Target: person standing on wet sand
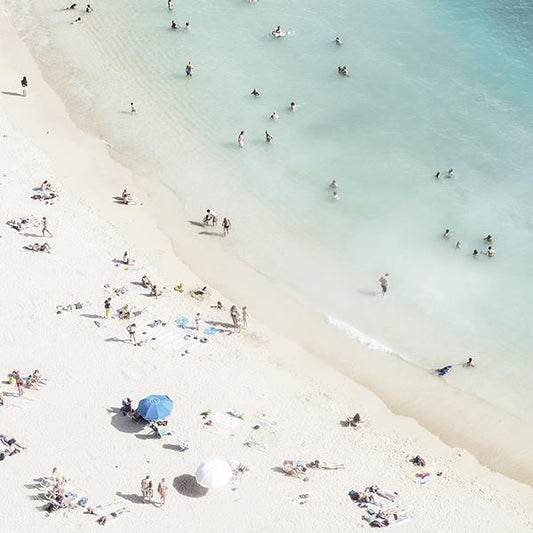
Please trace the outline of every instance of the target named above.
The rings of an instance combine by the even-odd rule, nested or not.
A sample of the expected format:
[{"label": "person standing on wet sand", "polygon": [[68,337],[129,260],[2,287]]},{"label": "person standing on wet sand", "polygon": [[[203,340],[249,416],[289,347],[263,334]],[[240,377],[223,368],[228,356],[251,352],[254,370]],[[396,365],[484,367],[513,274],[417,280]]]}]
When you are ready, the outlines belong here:
[{"label": "person standing on wet sand", "polygon": [[231,222],[229,218],[225,217],[224,218],[222,224],[223,229],[224,233],[224,237],[228,236],[231,229]]},{"label": "person standing on wet sand", "polygon": [[111,311],[111,298],[107,298],[104,303],[105,315],[105,319],[108,319]]},{"label": "person standing on wet sand", "polygon": [[197,313],[195,317],[195,327],[198,332],[200,330],[201,322],[201,317],[200,313]]},{"label": "person standing on wet sand", "polygon": [[26,96],[27,94],[28,82],[26,76],[23,76],[22,80],[21,81],[22,92],[23,96]]},{"label": "person standing on wet sand", "polygon": [[242,308],[242,328],[245,329],[247,328],[247,308],[248,307],[244,306]]},{"label": "person standing on wet sand", "polygon": [[389,275],[390,274],[386,273],[381,277],[380,276],[379,281],[381,288],[382,294],[384,297],[388,289],[388,285],[389,279],[388,280]]},{"label": "person standing on wet sand", "polygon": [[53,237],[47,226],[47,221],[46,217],[43,217],[42,220],[42,235],[44,238],[46,233],[51,237]]},{"label": "person standing on wet sand", "polygon": [[146,477],[141,480],[141,493],[143,501],[146,501],[148,494],[148,488],[150,481],[150,477],[148,474]]}]

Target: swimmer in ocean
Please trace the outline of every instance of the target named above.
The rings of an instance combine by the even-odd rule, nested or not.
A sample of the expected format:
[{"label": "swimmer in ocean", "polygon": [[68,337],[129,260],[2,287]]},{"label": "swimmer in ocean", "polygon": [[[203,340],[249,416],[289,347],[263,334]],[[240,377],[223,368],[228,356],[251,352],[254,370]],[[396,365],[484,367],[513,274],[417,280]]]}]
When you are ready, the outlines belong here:
[{"label": "swimmer in ocean", "polygon": [[267,131],[265,131],[266,142],[268,143],[272,142],[273,138],[271,134]]},{"label": "swimmer in ocean", "polygon": [[490,246],[486,249],[488,250],[484,253],[489,257],[493,257],[495,255],[495,251],[493,250],[492,246]]},{"label": "swimmer in ocean", "polygon": [[180,27],[174,22],[176,21],[172,20],[171,25],[171,29],[177,29]]},{"label": "swimmer in ocean", "polygon": [[461,241],[457,241],[455,245],[456,250],[457,249],[460,249],[462,245]]},{"label": "swimmer in ocean", "polygon": [[337,181],[334,179],[333,179],[329,186],[330,188],[335,189],[338,187]]},{"label": "swimmer in ocean", "polygon": [[446,229],[444,233],[443,234],[443,238],[449,239],[448,238],[450,237],[451,233],[450,229]]},{"label": "swimmer in ocean", "polygon": [[473,258],[474,257],[478,257],[480,253],[477,249],[474,249],[472,253]]},{"label": "swimmer in ocean", "polygon": [[437,171],[437,172],[434,177],[437,179],[441,178],[440,177],[440,171]]},{"label": "swimmer in ocean", "polygon": [[276,122],[279,121],[280,115],[275,111],[271,114],[270,119]]},{"label": "swimmer in ocean", "polygon": [[485,243],[490,244],[494,243],[493,242],[493,238],[492,235],[489,234],[483,239]]},{"label": "swimmer in ocean", "polygon": [[341,37],[336,37],[334,41],[332,42],[335,44],[341,46],[343,44],[340,38]]},{"label": "swimmer in ocean", "polygon": [[297,107],[296,103],[294,101],[290,103],[290,109],[292,112],[296,111],[296,107]]},{"label": "swimmer in ocean", "polygon": [[462,365],[466,368],[470,368],[475,367],[475,363],[473,362],[473,358],[471,357],[467,358],[469,359]]},{"label": "swimmer in ocean", "polygon": [[447,173],[446,177],[449,178],[453,178],[455,177],[454,170],[452,167]]},{"label": "swimmer in ocean", "polygon": [[334,191],[332,194],[332,198],[335,200],[339,200],[340,198],[340,197],[337,191]]},{"label": "swimmer in ocean", "polygon": [[255,87],[251,93],[250,93],[252,96],[259,97],[261,94]]},{"label": "swimmer in ocean", "polygon": [[348,71],[346,66],[339,66],[338,69],[338,74],[343,77],[349,77]]},{"label": "swimmer in ocean", "polygon": [[186,30],[190,30],[190,24],[191,23],[187,22],[186,21],[184,29]]}]

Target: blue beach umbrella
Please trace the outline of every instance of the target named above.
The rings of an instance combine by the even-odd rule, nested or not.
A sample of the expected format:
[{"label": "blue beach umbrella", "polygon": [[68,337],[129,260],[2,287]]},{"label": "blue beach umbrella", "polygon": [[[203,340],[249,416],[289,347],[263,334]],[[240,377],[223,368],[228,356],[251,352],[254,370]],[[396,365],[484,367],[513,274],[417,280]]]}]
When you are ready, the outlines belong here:
[{"label": "blue beach umbrella", "polygon": [[146,420],[158,420],[166,417],[173,411],[173,402],[167,395],[150,395],[140,401],[137,408],[137,412]]}]

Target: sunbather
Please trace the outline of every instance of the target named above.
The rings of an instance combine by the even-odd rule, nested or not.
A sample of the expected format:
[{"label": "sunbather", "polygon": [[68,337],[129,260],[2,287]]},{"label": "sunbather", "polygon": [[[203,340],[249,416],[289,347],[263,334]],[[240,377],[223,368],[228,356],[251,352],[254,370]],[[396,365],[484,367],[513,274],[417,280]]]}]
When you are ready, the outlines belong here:
[{"label": "sunbather", "polygon": [[283,463],[283,471],[287,474],[294,477],[300,478],[302,474],[306,473],[306,467],[301,462],[297,461],[285,460]]},{"label": "sunbather", "polygon": [[45,252],[50,253],[50,246],[46,241],[44,244],[40,245],[39,243],[35,243],[31,245],[24,246],[24,248],[31,251],[40,252]]},{"label": "sunbather", "polygon": [[159,292],[156,285],[152,285],[150,295],[151,296],[157,297],[156,298],[162,294],[160,290]]},{"label": "sunbather", "polygon": [[331,470],[341,469],[345,468],[345,464],[333,463],[332,463],[316,460],[306,465],[310,468],[313,468]]},{"label": "sunbather", "polygon": [[109,520],[113,520],[117,518],[123,514],[129,512],[126,508],[122,508],[105,515],[104,515],[97,519],[97,522],[101,525],[105,525]]}]

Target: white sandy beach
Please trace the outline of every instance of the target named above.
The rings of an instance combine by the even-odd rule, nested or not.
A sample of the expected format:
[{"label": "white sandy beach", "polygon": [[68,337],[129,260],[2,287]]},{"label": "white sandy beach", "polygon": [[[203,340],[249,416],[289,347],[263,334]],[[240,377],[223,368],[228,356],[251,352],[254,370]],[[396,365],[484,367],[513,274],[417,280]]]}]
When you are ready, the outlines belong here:
[{"label": "white sandy beach", "polygon": [[[0,78],[2,91],[19,92],[21,75],[29,76],[29,97],[0,94],[0,211],[4,221],[20,217],[47,218],[53,237],[42,239],[39,225],[18,232],[4,224],[1,229],[3,300],[0,310],[2,351],[1,368],[5,405],[0,408],[0,433],[12,435],[27,448],[1,462],[1,522],[6,531],[86,531],[102,527],[80,509],[62,510],[46,515],[36,480],[58,467],[93,506],[113,500],[129,511],[111,526],[117,531],[140,531],[145,529],[201,531],[348,531],[370,527],[361,519],[365,510],[349,499],[348,492],[376,484],[387,492],[398,492],[394,506],[410,518],[399,527],[408,532],[528,531],[533,528],[533,489],[488,469],[463,449],[449,447],[410,418],[394,415],[376,395],[330,367],[299,344],[289,341],[253,317],[242,334],[212,334],[206,343],[187,344],[188,353],[175,352],[155,341],[137,347],[127,343],[126,322],[117,318],[102,320],[104,302],[114,288],[125,287],[123,296],[113,294],[113,311],[126,303],[142,312],[135,320],[140,338],[156,318],[171,325],[176,318],[201,313],[203,322],[230,323],[228,307],[247,305],[252,317],[260,289],[241,287],[239,301],[230,301],[212,288],[210,297],[201,302],[191,297],[188,291],[205,285],[175,254],[176,245],[161,231],[153,210],[157,202],[134,185],[131,171],[112,160],[104,143],[83,133],[70,119],[58,97],[49,88],[13,29],[0,17]],[[117,411],[126,395],[137,401],[151,393],[169,395],[176,404],[168,423],[173,435],[159,439]],[[212,456],[247,465],[250,471],[226,488],[188,494],[189,479],[200,462]],[[345,464],[344,470],[309,470],[306,482],[278,471],[285,459],[319,460]],[[170,489],[165,507],[141,502],[140,479],[149,474],[156,484],[164,476]],[[27,375],[38,367],[45,380],[38,390],[26,390],[22,398],[5,380],[13,369]],[[221,414],[234,409],[247,415],[232,428],[206,428],[200,413],[209,409]],[[51,204],[31,199],[32,189],[48,178],[61,193]],[[137,284],[144,273],[165,292],[156,300]],[[126,186],[143,205],[122,206],[112,199]],[[361,429],[343,428],[339,422],[358,411],[366,422]],[[252,430],[259,413],[266,413],[272,431]],[[52,253],[27,251],[23,246],[48,241]],[[264,449],[243,445],[255,431],[263,437]],[[136,262],[132,269],[115,262],[126,249]],[[408,459],[418,453],[426,459],[428,468],[416,468]],[[56,313],[56,306],[82,302],[83,309]],[[175,445],[178,439],[190,440],[190,450],[179,453]],[[423,472],[431,473],[426,484],[415,483],[410,477]],[[290,500],[307,492],[313,497],[303,506]],[[186,286],[182,294],[171,289],[180,282]],[[227,311],[211,308],[219,299]],[[225,278],[239,275],[222,267]],[[458,432],[465,433],[461,420],[457,420]],[[487,427],[499,422],[487,420]]]}]

